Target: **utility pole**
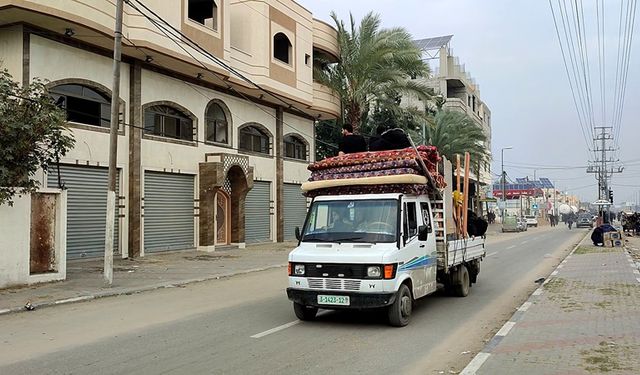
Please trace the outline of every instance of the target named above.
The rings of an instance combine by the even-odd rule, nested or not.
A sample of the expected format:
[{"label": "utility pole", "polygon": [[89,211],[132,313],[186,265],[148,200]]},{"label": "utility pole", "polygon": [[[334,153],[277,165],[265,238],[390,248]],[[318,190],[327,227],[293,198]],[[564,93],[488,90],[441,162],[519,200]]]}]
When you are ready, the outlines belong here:
[{"label": "utility pole", "polygon": [[[593,138],[594,144],[598,145],[595,151],[600,153],[594,163],[588,167],[587,172],[596,174],[598,180],[599,190],[599,215],[604,223],[609,223],[610,219],[610,207],[613,202],[605,205],[605,200],[609,200],[609,179],[615,173],[621,173],[624,168],[614,166],[616,160],[608,159],[607,154],[616,150],[612,147],[607,145],[607,141],[612,141],[613,137],[611,134],[612,127],[603,126],[593,128],[601,131],[597,136]],[[611,167],[607,166],[611,163]]]},{"label": "utility pole", "polygon": [[502,182],[502,197],[503,205],[501,218],[503,224],[506,211],[506,190],[505,186],[506,182],[506,173],[504,169],[504,150],[512,149],[513,147],[512,146],[508,146],[501,149],[501,164],[502,176],[501,174],[502,179],[501,184]]},{"label": "utility pole", "polygon": [[113,81],[111,103],[109,162],[107,202],[107,208],[105,238],[104,271],[104,280],[106,284],[112,285],[113,279],[113,256],[114,240],[116,197],[117,159],[117,148],[119,121],[119,103],[120,81],[121,52],[122,42],[123,0],[116,0],[115,28],[114,35],[113,72]]}]

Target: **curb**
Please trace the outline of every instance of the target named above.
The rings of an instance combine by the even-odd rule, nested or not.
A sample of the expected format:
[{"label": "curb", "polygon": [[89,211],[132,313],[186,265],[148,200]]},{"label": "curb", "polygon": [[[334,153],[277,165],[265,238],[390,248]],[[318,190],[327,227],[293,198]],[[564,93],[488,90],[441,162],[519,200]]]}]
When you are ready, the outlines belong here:
[{"label": "curb", "polygon": [[[63,299],[38,303],[32,305],[34,310],[49,307],[87,301],[102,298],[129,295],[166,288],[173,288],[195,283],[222,279],[257,272],[286,267],[288,265],[286,264],[277,264],[264,267],[256,268],[228,273],[172,282],[166,282],[149,285],[128,288],[111,291],[108,290],[92,294]],[[0,316],[22,312],[29,312],[23,306],[12,308],[0,309]]]},{"label": "curb", "polygon": [[546,279],[512,315],[508,321],[503,325],[493,337],[484,347],[469,363],[459,374],[462,375],[475,375],[476,373],[484,363],[490,356],[493,350],[502,340],[523,316],[537,297],[543,293],[543,287],[558,273],[558,269],[562,268],[568,259],[572,256],[575,251],[591,233],[589,230],[586,234]]}]

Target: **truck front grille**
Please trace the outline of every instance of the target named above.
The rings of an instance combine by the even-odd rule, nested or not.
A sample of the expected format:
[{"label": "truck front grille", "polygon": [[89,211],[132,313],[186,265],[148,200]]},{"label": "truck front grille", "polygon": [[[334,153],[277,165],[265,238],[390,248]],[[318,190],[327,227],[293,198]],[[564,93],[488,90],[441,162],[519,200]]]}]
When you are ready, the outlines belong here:
[{"label": "truck front grille", "polygon": [[330,279],[328,278],[308,278],[308,282],[309,288],[314,289],[337,290],[345,290],[356,291],[360,290],[361,281],[357,280]]}]

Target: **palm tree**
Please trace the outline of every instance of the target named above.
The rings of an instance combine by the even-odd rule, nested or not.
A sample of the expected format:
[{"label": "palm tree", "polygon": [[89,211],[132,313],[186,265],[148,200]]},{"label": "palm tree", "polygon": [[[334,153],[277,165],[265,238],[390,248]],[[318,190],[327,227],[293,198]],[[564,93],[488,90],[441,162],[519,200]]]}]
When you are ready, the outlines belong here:
[{"label": "palm tree", "polygon": [[369,109],[372,101],[386,98],[385,94],[393,91],[412,94],[425,101],[431,98],[431,89],[418,80],[411,80],[412,77],[425,77],[429,75],[429,67],[421,58],[421,51],[415,46],[409,33],[403,28],[381,29],[380,17],[373,13],[366,14],[357,27],[352,14],[350,14],[350,28],[332,12],[331,16],[335,23],[338,33],[338,43],[340,51],[339,62],[332,64],[319,58],[318,61],[321,68],[315,68],[314,75],[316,80],[332,89],[341,99],[343,123],[350,123],[355,130],[359,129]]},{"label": "palm tree", "polygon": [[487,138],[481,127],[471,118],[467,114],[460,112],[448,110],[440,110],[434,116],[431,124],[425,128],[425,143],[436,146],[441,155],[445,156],[448,160],[453,161],[457,155],[464,155],[465,152],[469,152],[474,164],[481,164],[489,161],[489,150],[485,145]]}]

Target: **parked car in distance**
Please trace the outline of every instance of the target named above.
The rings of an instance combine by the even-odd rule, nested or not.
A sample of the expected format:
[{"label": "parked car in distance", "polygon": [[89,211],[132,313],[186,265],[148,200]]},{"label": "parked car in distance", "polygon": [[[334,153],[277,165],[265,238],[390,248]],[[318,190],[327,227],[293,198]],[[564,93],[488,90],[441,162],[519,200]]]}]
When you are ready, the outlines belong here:
[{"label": "parked car in distance", "polygon": [[502,232],[516,232],[520,231],[519,222],[518,218],[515,216],[507,216],[503,218],[502,228]]},{"label": "parked car in distance", "polygon": [[582,214],[584,215],[579,215],[577,220],[576,225],[577,228],[584,227],[593,228],[593,220],[592,215],[588,214]]},{"label": "parked car in distance", "polygon": [[538,226],[538,221],[535,215],[526,215],[525,217],[527,226],[531,226],[536,227]]}]

